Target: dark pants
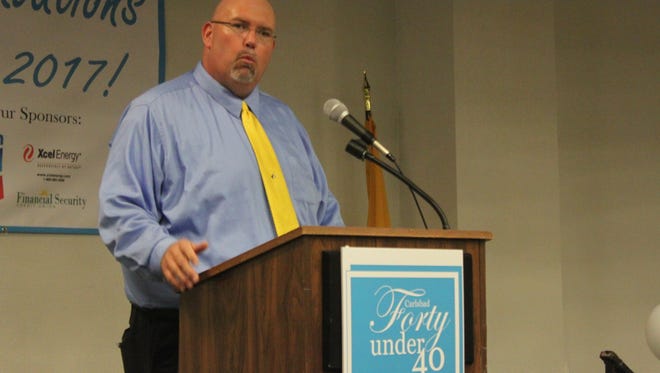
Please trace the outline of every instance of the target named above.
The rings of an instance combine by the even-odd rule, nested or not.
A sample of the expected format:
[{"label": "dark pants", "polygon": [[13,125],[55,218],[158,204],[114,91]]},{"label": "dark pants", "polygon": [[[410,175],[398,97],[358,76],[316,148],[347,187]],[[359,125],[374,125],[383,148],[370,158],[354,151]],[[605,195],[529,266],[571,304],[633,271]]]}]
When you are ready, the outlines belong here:
[{"label": "dark pants", "polygon": [[124,331],[120,345],[123,364],[125,373],[176,373],[178,369],[178,344],[179,330],[178,309],[146,309],[132,305],[129,323],[129,328]]}]

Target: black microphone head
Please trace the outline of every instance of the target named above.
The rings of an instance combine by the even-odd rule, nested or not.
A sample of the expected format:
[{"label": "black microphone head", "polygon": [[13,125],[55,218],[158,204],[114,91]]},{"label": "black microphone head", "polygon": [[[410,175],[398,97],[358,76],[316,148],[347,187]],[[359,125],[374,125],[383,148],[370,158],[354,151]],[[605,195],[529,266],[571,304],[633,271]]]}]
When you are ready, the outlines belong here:
[{"label": "black microphone head", "polygon": [[341,122],[344,117],[349,113],[347,108],[340,100],[333,98],[326,101],[323,107],[324,113],[329,116],[330,119],[337,122]]},{"label": "black microphone head", "polygon": [[364,161],[368,153],[367,149],[367,145],[361,140],[357,139],[351,139],[346,146],[345,151],[352,155],[356,158]]}]

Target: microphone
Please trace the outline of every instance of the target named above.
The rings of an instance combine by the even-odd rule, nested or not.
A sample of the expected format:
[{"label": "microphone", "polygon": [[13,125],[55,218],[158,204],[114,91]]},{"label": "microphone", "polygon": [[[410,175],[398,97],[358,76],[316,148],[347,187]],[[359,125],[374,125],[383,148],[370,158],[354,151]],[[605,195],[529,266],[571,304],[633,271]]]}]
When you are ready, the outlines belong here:
[{"label": "microphone", "polygon": [[376,164],[400,180],[429,203],[438,215],[444,229],[451,229],[447,219],[443,211],[437,203],[426,193],[422,190],[402,173],[373,155],[367,151],[365,142],[355,139],[350,140],[345,149],[348,153],[361,160],[368,160]]},{"label": "microphone", "polygon": [[330,119],[341,124],[359,137],[362,141],[368,145],[372,145],[393,162],[396,162],[394,155],[379,142],[375,138],[372,133],[371,133],[358,122],[349,112],[347,107],[342,102],[333,98],[326,101],[323,107],[324,113],[329,116]]}]

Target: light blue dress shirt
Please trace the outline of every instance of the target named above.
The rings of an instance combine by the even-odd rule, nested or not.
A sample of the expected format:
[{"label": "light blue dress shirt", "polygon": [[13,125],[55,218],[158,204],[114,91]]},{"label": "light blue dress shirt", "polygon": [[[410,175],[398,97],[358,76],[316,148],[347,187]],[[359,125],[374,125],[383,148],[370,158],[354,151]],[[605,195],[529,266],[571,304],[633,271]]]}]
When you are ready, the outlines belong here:
[{"label": "light blue dress shirt", "polygon": [[[103,241],[122,266],[127,297],[133,303],[148,308],[178,308],[178,296],[164,279],[159,265],[166,249],[180,238],[187,238],[194,242],[209,241],[209,248],[199,254],[200,264],[195,268],[200,272],[238,255],[276,236],[255,157],[242,125],[240,117],[242,101],[218,83],[198,64],[193,71],[153,88],[131,102],[124,112],[111,142],[110,150],[99,193],[100,203],[99,231]],[[245,100],[262,124],[277,154],[301,225],[343,225],[338,204],[328,187],[325,175],[312,147],[307,133],[288,106],[257,88]]]}]

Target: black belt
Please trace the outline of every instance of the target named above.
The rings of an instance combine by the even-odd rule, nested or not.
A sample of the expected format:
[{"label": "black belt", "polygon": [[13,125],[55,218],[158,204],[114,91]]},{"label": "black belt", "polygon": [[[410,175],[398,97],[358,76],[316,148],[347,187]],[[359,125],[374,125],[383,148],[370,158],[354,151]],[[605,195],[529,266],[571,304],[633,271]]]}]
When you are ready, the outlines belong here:
[{"label": "black belt", "polygon": [[178,321],[179,317],[179,310],[172,308],[148,308],[140,307],[134,304],[131,304],[131,319],[142,316],[149,319],[153,319],[167,321]]}]

